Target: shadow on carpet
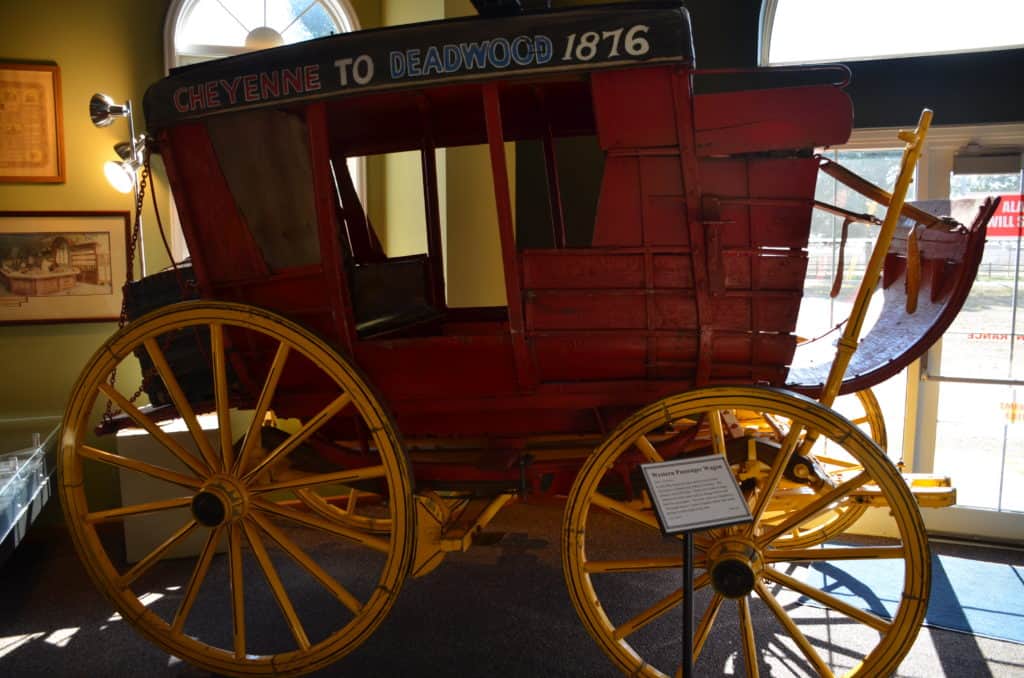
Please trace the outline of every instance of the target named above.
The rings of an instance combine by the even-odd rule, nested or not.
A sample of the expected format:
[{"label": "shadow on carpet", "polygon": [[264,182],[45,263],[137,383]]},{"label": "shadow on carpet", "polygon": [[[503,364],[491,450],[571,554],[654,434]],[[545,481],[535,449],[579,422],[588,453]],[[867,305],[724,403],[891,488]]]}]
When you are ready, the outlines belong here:
[{"label": "shadow on carpet", "polygon": [[[933,553],[931,593],[924,624],[928,626],[1024,644],[1024,566],[965,558]],[[798,578],[849,603],[883,617],[892,618],[902,594],[902,575],[896,575],[880,561],[838,561],[834,563],[815,563],[794,573]],[[815,601],[802,596],[799,603],[818,606]]]}]

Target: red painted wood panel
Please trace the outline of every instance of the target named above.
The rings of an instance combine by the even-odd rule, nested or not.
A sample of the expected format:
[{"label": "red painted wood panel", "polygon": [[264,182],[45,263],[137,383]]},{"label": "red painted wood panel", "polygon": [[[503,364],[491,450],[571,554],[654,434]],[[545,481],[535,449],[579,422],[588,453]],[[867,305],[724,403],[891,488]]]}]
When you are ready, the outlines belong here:
[{"label": "red painted wood panel", "polygon": [[639,163],[638,158],[624,157],[607,157],[602,179],[592,242],[593,247],[625,247],[641,245],[642,233],[640,226],[642,210]]},{"label": "red painted wood panel", "polygon": [[692,262],[688,254],[671,255],[667,254],[657,254],[652,257],[653,271],[653,283],[655,288],[675,288],[692,289],[694,284]]},{"label": "red painted wood panel", "polygon": [[674,146],[677,142],[676,124],[674,114],[674,102],[671,80],[673,70],[670,66],[613,71],[596,72],[591,75],[592,91],[599,140],[602,148]]},{"label": "red painted wood panel", "polygon": [[526,318],[527,330],[632,329],[646,328],[645,295],[642,290],[634,291],[537,291],[526,293]]},{"label": "red painted wood panel", "polygon": [[590,289],[613,288],[641,288],[644,283],[644,262],[642,254],[608,254],[589,251],[557,250],[522,251],[521,260],[524,289]]},{"label": "red painted wood panel", "polygon": [[358,341],[354,348],[357,364],[367,373],[370,383],[382,393],[386,402],[393,403],[410,397],[453,398],[472,396],[492,396],[517,393],[518,389],[511,339],[508,335],[500,336],[446,337],[429,337],[387,341]]},{"label": "red painted wood panel", "polygon": [[697,151],[699,155],[718,155],[792,149],[806,149],[845,143],[851,133],[853,115],[852,104],[847,94],[837,87],[828,85],[754,90],[699,95],[694,97]]},{"label": "red painted wood panel", "polygon": [[640,333],[619,335],[573,333],[569,335],[543,335],[533,337],[531,341],[542,381],[579,381],[582,374],[586,379],[596,381],[645,377],[647,339]]},{"label": "red painted wood panel", "polygon": [[692,293],[674,292],[655,292],[651,298],[651,328],[659,330],[680,330],[695,329],[699,327],[697,302]]}]

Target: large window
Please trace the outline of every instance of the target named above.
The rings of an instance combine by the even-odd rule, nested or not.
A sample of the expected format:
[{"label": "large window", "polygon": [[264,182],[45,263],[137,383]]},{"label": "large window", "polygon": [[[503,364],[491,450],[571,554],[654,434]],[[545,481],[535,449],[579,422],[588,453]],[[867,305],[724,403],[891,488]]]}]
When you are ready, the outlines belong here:
[{"label": "large window", "polygon": [[169,9],[165,30],[165,43],[168,67],[184,65],[260,49],[298,42],[337,33],[349,32],[358,28],[354,13],[346,0],[176,0]]},{"label": "large window", "polygon": [[[984,254],[976,281],[960,315],[927,357],[876,388],[888,428],[890,458],[904,460],[908,471],[949,475],[958,491],[958,507],[922,512],[929,531],[1016,540],[1024,531],[1024,376],[1024,228],[1022,222],[1020,148],[1024,146],[1024,125],[994,125],[982,127],[932,128],[916,173],[912,199],[962,199],[1001,195],[1004,203],[989,225]],[[799,332],[814,336],[846,318],[850,295],[863,270],[865,238],[877,235],[877,229],[851,228],[845,249],[843,287],[838,299],[828,298],[841,238],[839,221],[821,214],[812,225],[806,293]],[[895,130],[857,130],[847,146],[827,154],[880,186],[891,186],[900,155]],[[826,178],[819,183],[819,199],[858,210],[872,211],[872,205],[844,203],[843,188]],[[999,171],[984,170],[985,158],[998,159]],[[1017,157],[1016,171],[1007,171],[1005,161]]]},{"label": "large window", "polygon": [[975,51],[1024,46],[1024,2],[1001,0],[977,0],[967,3],[954,0],[765,0],[762,12],[761,64],[766,65],[822,62]]}]

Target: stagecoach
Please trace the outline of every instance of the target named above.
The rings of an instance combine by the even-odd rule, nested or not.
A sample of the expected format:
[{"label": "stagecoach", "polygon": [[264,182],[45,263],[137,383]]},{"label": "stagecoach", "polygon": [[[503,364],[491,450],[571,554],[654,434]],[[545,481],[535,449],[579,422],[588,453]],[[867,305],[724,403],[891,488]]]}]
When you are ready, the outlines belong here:
[{"label": "stagecoach", "polygon": [[[848,140],[853,115],[842,67],[726,72],[697,69],[687,11],[677,2],[660,1],[459,19],[352,33],[176,69],[145,94],[146,149],[163,160],[191,258],[126,286],[125,323],[87,363],[69,399],[61,440],[58,484],[75,545],[90,576],[126,620],[166,651],[211,671],[231,675],[297,675],[341,660],[378,628],[408,578],[427,575],[450,553],[466,550],[502,507],[516,501],[565,501],[561,554],[569,596],[587,630],[615,665],[628,675],[680,675],[681,538],[662,534],[640,465],[708,455],[724,456],[754,520],[693,534],[695,654],[718,634],[735,638],[749,676],[771,637],[784,636],[813,673],[879,676],[894,671],[917,635],[929,594],[929,550],[918,507],[954,503],[948,480],[903,474],[878,445],[879,412],[864,395],[866,430],[831,408],[837,397],[873,387],[927,350],[961,307],[979,262],[990,202],[958,222],[904,201],[932,113],[898,138],[905,148],[900,176],[889,193],[815,152]],[[871,226],[878,236],[848,321],[818,342],[800,342],[794,332],[803,294],[811,216],[816,209]],[[489,233],[503,289],[494,305],[458,306],[448,282],[460,265],[446,204],[483,169],[492,206],[469,230]],[[421,181],[404,189],[424,207],[415,223],[398,225],[421,233],[422,252],[396,252],[382,213],[362,201],[349,161],[397,156],[412,161]],[[903,587],[888,616],[862,608],[799,573],[852,559],[885,563]],[[850,664],[831,665],[790,601],[797,596],[858,627],[863,644],[841,649]],[[826,174],[882,206],[883,219],[814,201],[816,180]],[[110,469],[164,488],[159,496],[112,505],[92,486]],[[156,546],[126,560],[116,533],[122,524],[158,533]],[[849,527],[873,507],[887,527],[882,539],[842,541]],[[121,445],[129,429],[141,430],[163,450],[162,458],[135,458]],[[446,155],[467,146],[484,160],[473,176],[456,177]],[[611,592],[622,581],[644,584],[627,606]],[[882,310],[864,337],[865,317],[875,295]],[[252,615],[255,600],[271,600],[277,615]],[[94,119],[124,112],[97,100]],[[716,622],[724,609],[739,620],[739,629]],[[613,546],[629,531],[629,555]]]}]

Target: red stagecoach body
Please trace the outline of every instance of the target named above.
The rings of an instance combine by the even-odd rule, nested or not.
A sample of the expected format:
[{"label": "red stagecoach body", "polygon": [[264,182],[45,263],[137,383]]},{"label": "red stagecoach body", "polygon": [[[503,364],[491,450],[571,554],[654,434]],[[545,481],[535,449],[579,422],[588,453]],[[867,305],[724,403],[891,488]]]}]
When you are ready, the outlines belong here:
[{"label": "red stagecoach body", "polygon": [[[905,140],[904,166],[892,196],[814,152],[847,141],[854,119],[843,67],[713,72],[696,69],[688,12],[677,2],[661,1],[444,21],[340,35],[178,69],[148,90],[145,103],[150,148],[163,158],[192,261],[126,287],[130,323],[96,354],[74,390],[65,423],[61,468],[65,509],[93,578],[144,632],[170,651],[222,672],[295,674],[319,668],[352,650],[377,626],[406,575],[432,570],[446,551],[462,550],[507,501],[526,490],[568,496],[562,560],[571,596],[590,633],[625,672],[661,676],[627,641],[638,616],[615,628],[589,578],[618,567],[587,552],[588,519],[601,511],[658,532],[639,477],[639,464],[711,452],[726,455],[755,519],[748,531],[710,533],[696,544],[718,600],[760,595],[776,561],[840,558],[835,549],[802,552],[845,530],[869,505],[888,506],[901,541],[905,593],[892,626],[841,602],[839,611],[884,633],[878,647],[865,653],[865,672],[889,673],[909,649],[927,594],[927,548],[909,484],[859,428],[827,409],[836,395],[871,387],[921,355],[950,324],[970,289],[994,203],[986,203],[967,227],[902,202],[930,112]],[[885,291],[880,319],[863,339],[852,338],[799,344],[794,332],[803,294],[812,211],[823,208],[849,221],[879,221],[814,200],[820,172],[892,210],[868,269]],[[449,306],[444,209],[439,196],[441,150],[470,146],[486,148],[494,212],[500,256],[504,301],[488,307]],[[347,166],[349,159],[410,152],[418,153],[426,252],[389,257]],[[275,520],[321,530],[387,555],[376,587],[357,601],[281,534]],[[200,525],[212,530],[177,613],[160,620],[128,589],[134,578]],[[353,617],[311,644],[261,543],[274,541],[347,606]],[[94,524],[187,506],[192,518],[142,563],[122,575],[103,550]],[[200,644],[184,626],[222,533],[227,535],[235,630],[223,649]],[[264,572],[299,648],[247,653],[242,566],[243,535]],[[110,510],[91,510],[84,490],[83,459],[149,475],[195,494]],[[103,451],[84,443],[87,418],[100,395],[119,405],[125,416],[104,418],[101,429],[141,425],[183,464],[180,474]],[[151,406],[138,409],[115,385],[118,362],[137,355]],[[158,421],[183,416],[200,454],[183,449],[159,430]],[[219,450],[205,439],[194,413],[214,410],[222,424]],[[260,432],[273,395],[273,416],[302,420],[297,432]],[[621,566],[623,571],[675,568],[673,555]],[[820,438],[850,457],[818,463],[813,450]],[[230,429],[229,410],[254,410],[247,432]],[[517,144],[518,177],[530,179],[513,192],[507,148]],[[929,482],[935,506],[953,501],[953,489]],[[357,498],[369,496],[387,515],[357,514]],[[670,594],[647,609],[653,619],[680,602]],[[858,296],[849,325],[858,335],[867,301]],[[341,484],[347,497],[310,494],[311,488]],[[749,670],[756,647],[752,628],[743,641]],[[750,586],[734,589],[730,572],[745,574]],[[161,308],[194,297],[211,303],[172,305],[164,322]],[[775,581],[800,592],[810,590],[779,574]],[[824,405],[783,392],[781,386],[822,400]],[[809,661],[821,670],[825,663],[802,644]],[[863,557],[894,558],[879,547]]]}]

